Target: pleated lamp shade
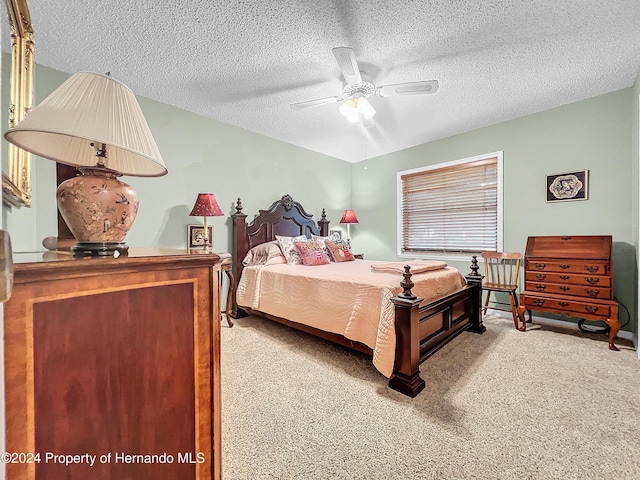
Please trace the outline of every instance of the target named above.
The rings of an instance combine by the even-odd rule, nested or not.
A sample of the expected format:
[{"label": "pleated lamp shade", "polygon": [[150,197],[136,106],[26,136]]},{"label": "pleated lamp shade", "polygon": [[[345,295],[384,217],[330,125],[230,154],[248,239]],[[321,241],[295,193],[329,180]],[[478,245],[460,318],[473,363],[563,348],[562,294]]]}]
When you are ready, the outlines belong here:
[{"label": "pleated lamp shade", "polygon": [[82,175],[67,180],[59,185],[57,192],[58,209],[78,243],[70,249],[78,256],[108,256],[125,253],[129,247],[123,242],[138,212],[138,198],[133,188],[116,178],[122,175],[151,177],[165,175],[168,171],[133,92],[126,86],[110,77],[88,72],[81,72],[73,75],[30,112],[23,120],[4,134],[7,141],[36,155],[78,168]]},{"label": "pleated lamp shade", "polygon": [[23,149],[42,157],[76,167],[95,166],[97,162],[95,144],[106,144],[109,153],[104,160],[104,167],[124,175],[152,177],[165,175],[168,171],[133,92],[125,85],[109,77],[89,72],[81,72],[73,75],[30,112],[19,124],[5,133],[6,140]]}]

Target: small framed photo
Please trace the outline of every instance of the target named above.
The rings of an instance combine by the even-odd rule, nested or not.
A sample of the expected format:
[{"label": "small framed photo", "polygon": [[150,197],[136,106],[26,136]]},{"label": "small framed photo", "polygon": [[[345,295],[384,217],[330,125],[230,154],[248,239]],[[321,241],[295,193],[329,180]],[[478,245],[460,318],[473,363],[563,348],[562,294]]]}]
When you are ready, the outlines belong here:
[{"label": "small framed photo", "polygon": [[[206,247],[205,240],[204,229],[204,225],[188,225],[188,240],[187,244],[189,249],[200,248]],[[213,247],[213,226],[207,226],[208,232],[208,245]]]},{"label": "small framed photo", "polygon": [[546,203],[578,200],[588,200],[588,170],[579,171],[556,174],[546,176]]},{"label": "small framed photo", "polygon": [[336,238],[342,239],[342,230],[338,229],[330,229],[329,232],[330,235],[334,235],[338,237]]}]

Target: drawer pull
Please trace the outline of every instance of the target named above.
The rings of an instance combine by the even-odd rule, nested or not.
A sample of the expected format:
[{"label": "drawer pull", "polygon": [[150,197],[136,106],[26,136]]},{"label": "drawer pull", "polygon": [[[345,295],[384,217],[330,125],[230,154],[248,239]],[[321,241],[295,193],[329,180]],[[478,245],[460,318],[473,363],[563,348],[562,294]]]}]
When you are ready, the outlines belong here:
[{"label": "drawer pull", "polygon": [[567,307],[569,304],[569,302],[568,302],[560,301],[562,302],[558,302],[558,305],[562,307]]},{"label": "drawer pull", "polygon": [[571,265],[564,264],[560,264],[559,266],[561,269],[565,270],[571,267],[569,266]]},{"label": "drawer pull", "polygon": [[569,240],[572,238],[569,236],[562,236],[561,239],[565,241]]},{"label": "drawer pull", "polygon": [[547,267],[545,263],[535,263],[534,265],[537,270],[542,270]]},{"label": "drawer pull", "polygon": [[546,286],[547,285],[541,284],[535,284],[535,288],[537,291],[541,291],[545,290]]},{"label": "drawer pull", "polygon": [[598,284],[600,279],[601,278],[595,277],[585,277],[585,281],[590,284],[593,285]]},{"label": "drawer pull", "polygon": [[562,286],[560,287],[559,288],[559,289],[566,292],[566,291],[570,290],[570,287]]},{"label": "drawer pull", "polygon": [[570,279],[571,277],[567,275],[560,275],[559,277],[560,279],[565,281]]},{"label": "drawer pull", "polygon": [[543,280],[546,278],[546,274],[542,274],[538,273],[535,275],[536,280],[542,281]]},{"label": "drawer pull", "polygon": [[594,273],[598,271],[599,270],[599,266],[590,266],[588,265],[584,267],[584,269],[591,273]]},{"label": "drawer pull", "polygon": [[584,308],[587,312],[592,314],[597,312],[598,311],[598,307],[596,306],[585,305]]},{"label": "drawer pull", "polygon": [[536,306],[540,306],[544,305],[545,301],[546,300],[538,299],[534,299],[533,302]]},{"label": "drawer pull", "polygon": [[586,289],[585,291],[589,296],[594,297],[598,296],[599,292],[599,290],[595,289]]}]

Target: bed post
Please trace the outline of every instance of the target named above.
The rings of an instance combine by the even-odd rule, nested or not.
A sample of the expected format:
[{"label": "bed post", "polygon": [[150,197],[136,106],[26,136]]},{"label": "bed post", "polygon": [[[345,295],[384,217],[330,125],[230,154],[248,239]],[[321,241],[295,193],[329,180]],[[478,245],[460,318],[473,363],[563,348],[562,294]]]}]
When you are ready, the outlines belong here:
[{"label": "bed post", "polygon": [[330,221],[326,219],[326,212],[324,208],[323,207],[321,215],[321,219],[317,222],[318,226],[319,226],[320,236],[328,236],[329,232],[329,225]]},{"label": "bed post", "polygon": [[411,280],[410,266],[405,264],[404,280],[400,283],[404,291],[391,299],[395,307],[396,348],[394,369],[393,374],[388,383],[389,387],[406,395],[413,398],[425,388],[425,381],[419,376],[420,352],[419,319],[419,307],[423,299],[414,295],[410,289],[415,285]]},{"label": "bed post", "polygon": [[[247,233],[246,214],[242,213],[242,203],[239,197],[236,204],[236,212],[231,215],[233,228],[233,244],[232,249],[233,271],[236,284],[231,291],[235,292],[241,275],[243,266],[242,262],[249,248]],[[232,310],[235,314],[234,318],[240,318],[248,316],[246,312],[242,309],[238,308],[236,301],[235,294],[233,298]]]},{"label": "bed post", "polygon": [[472,272],[465,277],[467,284],[474,287],[472,295],[472,310],[471,315],[472,321],[472,325],[468,330],[472,332],[481,334],[485,332],[486,328],[483,323],[482,318],[482,283],[484,276],[478,273],[479,268],[476,254],[472,256],[471,268]]}]

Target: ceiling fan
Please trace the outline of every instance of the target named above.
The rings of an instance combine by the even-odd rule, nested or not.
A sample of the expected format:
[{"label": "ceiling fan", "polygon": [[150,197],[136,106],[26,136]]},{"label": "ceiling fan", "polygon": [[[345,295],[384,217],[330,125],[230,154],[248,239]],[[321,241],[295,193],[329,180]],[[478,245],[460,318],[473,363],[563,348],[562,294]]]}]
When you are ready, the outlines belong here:
[{"label": "ceiling fan", "polygon": [[348,47],[335,47],[332,51],[341,70],[345,83],[341,95],[290,104],[291,108],[295,110],[345,101],[340,107],[340,111],[346,118],[352,122],[362,121],[365,126],[369,126],[373,124],[372,118],[376,111],[366,99],[372,96],[386,97],[403,95],[434,94],[438,88],[437,80],[420,81],[380,86],[376,87],[363,71],[359,69],[354,50]]}]

